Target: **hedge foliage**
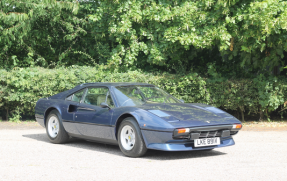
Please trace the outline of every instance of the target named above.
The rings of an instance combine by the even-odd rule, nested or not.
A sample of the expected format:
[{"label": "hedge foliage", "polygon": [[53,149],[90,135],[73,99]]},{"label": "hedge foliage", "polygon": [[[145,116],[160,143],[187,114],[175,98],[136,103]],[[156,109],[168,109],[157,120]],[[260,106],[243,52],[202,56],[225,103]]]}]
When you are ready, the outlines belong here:
[{"label": "hedge foliage", "polygon": [[195,70],[202,74],[206,73],[209,66],[214,66],[223,76],[244,77],[263,72],[271,72],[274,66],[281,71],[287,65],[287,0],[138,0],[99,0],[95,1],[91,0],[0,0],[0,68],[9,69],[16,67],[22,67],[39,66],[46,67],[79,65],[91,66],[95,63],[109,65],[111,69],[127,71],[141,69],[147,71],[154,71],[159,70],[174,73],[183,73]]},{"label": "hedge foliage", "polygon": [[[196,73],[192,73],[185,75],[177,75],[165,73],[160,75],[138,71],[129,71],[125,73],[113,73],[107,71],[105,67],[101,65],[94,66],[96,67],[78,66],[65,67],[54,69],[47,69],[38,67],[30,68],[15,68],[9,72],[0,68],[0,109],[3,116],[9,114],[11,118],[26,115],[33,115],[35,105],[38,99],[43,97],[47,97],[74,87],[79,84],[90,82],[144,82],[153,84],[162,88],[179,99],[183,99],[186,103],[195,102],[204,103],[220,107],[226,110],[235,110],[242,113],[241,119],[244,119],[244,114],[257,114],[262,116],[263,114],[267,115],[275,111],[283,110],[287,103],[287,80],[282,78],[274,77],[269,77],[259,76],[253,79],[232,79],[228,80],[222,79],[208,79],[200,76]],[[282,117],[286,110],[280,112]]]}]

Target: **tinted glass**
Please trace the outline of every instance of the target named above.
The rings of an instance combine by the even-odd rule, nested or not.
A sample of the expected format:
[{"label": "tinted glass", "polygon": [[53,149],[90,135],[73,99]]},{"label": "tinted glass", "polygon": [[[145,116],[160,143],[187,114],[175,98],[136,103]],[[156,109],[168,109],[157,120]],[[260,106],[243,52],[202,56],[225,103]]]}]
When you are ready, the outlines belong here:
[{"label": "tinted glass", "polygon": [[148,104],[153,103],[182,103],[175,98],[164,91],[157,87],[151,86],[117,86],[114,91],[115,93],[120,106],[133,106],[142,105],[148,103]]},{"label": "tinted glass", "polygon": [[74,95],[72,97],[72,101],[79,102],[80,102],[83,94],[84,90],[74,93]]},{"label": "tinted glass", "polygon": [[74,95],[71,95],[67,97],[66,100],[71,101],[73,96]]},{"label": "tinted glass", "polygon": [[104,87],[100,87],[98,88],[89,88],[83,102],[86,104],[92,104],[90,105],[100,106],[100,104],[104,102],[108,104],[110,107],[114,107],[114,104],[110,95],[109,90],[109,89]]}]

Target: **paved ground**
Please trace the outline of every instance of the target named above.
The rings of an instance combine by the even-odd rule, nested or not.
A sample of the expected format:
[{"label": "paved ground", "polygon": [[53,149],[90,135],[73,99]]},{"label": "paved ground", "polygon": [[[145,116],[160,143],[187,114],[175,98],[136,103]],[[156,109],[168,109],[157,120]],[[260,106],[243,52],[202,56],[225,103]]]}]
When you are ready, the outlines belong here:
[{"label": "paved ground", "polygon": [[132,180],[224,180],[287,180],[287,131],[242,131],[234,137],[236,145],[211,151],[179,152],[171,152],[149,151],[145,157],[141,158],[131,158],[125,157],[117,146],[113,146],[79,140],[75,140],[67,144],[59,145],[49,143],[44,129],[34,124],[8,126],[2,123],[0,126],[0,180],[55,180],[123,180],[127,181]]}]

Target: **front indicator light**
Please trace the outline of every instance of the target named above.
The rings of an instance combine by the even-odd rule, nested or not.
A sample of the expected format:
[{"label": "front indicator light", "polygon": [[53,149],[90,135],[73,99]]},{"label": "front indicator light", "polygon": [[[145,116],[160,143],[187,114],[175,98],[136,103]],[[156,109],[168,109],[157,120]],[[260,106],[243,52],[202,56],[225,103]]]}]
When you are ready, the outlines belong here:
[{"label": "front indicator light", "polygon": [[233,127],[233,129],[238,129],[242,128],[242,125],[240,124],[234,124]]},{"label": "front indicator light", "polygon": [[173,138],[176,139],[189,139],[190,137],[190,128],[178,128],[174,130],[173,134]]},{"label": "front indicator light", "polygon": [[183,129],[178,129],[178,134],[187,133],[189,133],[190,129],[188,128],[181,128]]}]

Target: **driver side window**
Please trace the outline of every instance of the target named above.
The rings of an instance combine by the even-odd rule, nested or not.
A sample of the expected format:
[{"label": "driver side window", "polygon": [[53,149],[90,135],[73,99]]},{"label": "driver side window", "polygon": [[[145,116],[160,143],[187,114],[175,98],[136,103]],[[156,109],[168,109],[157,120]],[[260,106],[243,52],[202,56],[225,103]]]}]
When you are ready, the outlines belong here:
[{"label": "driver side window", "polygon": [[114,107],[114,104],[110,95],[109,89],[104,87],[100,87],[96,88],[95,87],[93,88],[88,88],[88,90],[83,102],[83,103],[92,105],[96,106],[100,106],[100,104],[104,102],[108,104],[110,107]]}]

